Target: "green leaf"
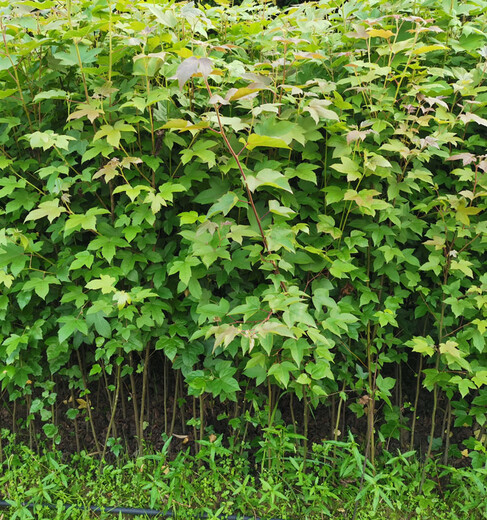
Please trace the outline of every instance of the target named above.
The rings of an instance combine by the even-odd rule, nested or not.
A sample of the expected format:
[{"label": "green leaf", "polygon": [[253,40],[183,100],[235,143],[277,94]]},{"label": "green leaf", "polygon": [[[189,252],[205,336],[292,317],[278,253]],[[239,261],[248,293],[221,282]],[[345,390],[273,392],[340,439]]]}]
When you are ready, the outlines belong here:
[{"label": "green leaf", "polygon": [[83,214],[70,214],[65,224],[65,236],[69,236],[75,229],[96,230],[96,216],[109,213],[109,211],[102,208],[91,208],[87,213]]},{"label": "green leaf", "polygon": [[243,242],[243,237],[258,237],[261,235],[257,231],[253,230],[250,226],[246,225],[239,225],[235,224],[231,226],[230,231],[227,235],[227,237],[231,238],[240,244]]},{"label": "green leaf", "polygon": [[112,334],[110,323],[108,321],[104,316],[103,311],[100,311],[89,315],[86,319],[87,324],[89,325],[93,324],[96,331],[99,335],[105,338],[110,338]]},{"label": "green leaf", "polygon": [[295,238],[294,233],[291,227],[284,223],[274,225],[266,232],[266,236],[269,248],[272,251],[278,251],[282,248],[288,251],[293,252],[295,251]]},{"label": "green leaf", "polygon": [[119,237],[113,236],[100,235],[95,239],[90,242],[87,248],[89,250],[97,250],[101,249],[101,253],[104,258],[110,263],[111,263],[116,252],[116,247],[128,247],[129,245],[125,240]]},{"label": "green leaf", "polygon": [[446,50],[450,49],[446,46],[441,44],[433,44],[431,45],[427,45],[419,47],[410,51],[411,54],[416,55],[427,54],[425,53],[441,50]]},{"label": "green leaf", "polygon": [[269,203],[269,211],[274,214],[281,216],[287,219],[289,219],[295,216],[296,214],[297,213],[290,208],[283,206],[281,206],[277,200],[270,200]]},{"label": "green leaf", "polygon": [[470,217],[479,214],[483,209],[476,207],[466,207],[465,201],[462,201],[460,205],[457,207],[455,216],[458,221],[466,226],[470,226]]},{"label": "green leaf", "polygon": [[13,276],[5,273],[5,271],[1,270],[0,271],[0,283],[1,283],[6,286],[4,287],[10,288],[12,285],[14,278]]},{"label": "green leaf", "polygon": [[6,244],[0,246],[0,268],[5,267],[9,267],[14,277],[16,277],[24,268],[27,262],[29,257],[25,254],[25,250],[22,246],[15,244],[11,242],[7,242]]},{"label": "green leaf", "polygon": [[276,363],[272,365],[268,371],[268,375],[273,375],[280,384],[285,388],[287,388],[289,381],[290,377],[290,373],[297,368],[291,363],[285,361],[281,363]]},{"label": "green leaf", "polygon": [[85,45],[79,44],[77,50],[76,46],[73,44],[69,46],[68,51],[59,51],[52,54],[56,59],[60,61],[62,65],[71,66],[79,66],[80,64],[78,58],[78,52],[79,49],[80,54],[81,64],[85,65],[93,62],[96,60],[96,56],[102,51],[101,47],[91,49]]},{"label": "green leaf", "polygon": [[76,254],[75,257],[68,270],[79,269],[85,267],[89,269],[92,265],[94,260],[94,256],[86,250]]},{"label": "green leaf", "polygon": [[32,278],[26,282],[23,287],[23,291],[29,291],[34,290],[39,297],[45,299],[49,291],[49,288],[51,284],[58,285],[60,284],[59,280],[53,276],[46,276],[43,278]]},{"label": "green leaf", "polygon": [[65,341],[77,331],[81,332],[82,334],[87,335],[88,333],[88,327],[85,321],[79,318],[72,316],[63,316],[57,319],[58,323],[65,323],[59,330],[58,335],[60,343]]},{"label": "green leaf", "polygon": [[434,340],[429,336],[423,337],[417,336],[406,342],[406,345],[411,348],[416,352],[430,356],[430,357],[434,355],[435,351],[434,344]]},{"label": "green leaf", "polygon": [[51,130],[48,130],[44,132],[37,131],[31,134],[26,134],[24,137],[29,140],[30,146],[33,148],[41,148],[44,150],[54,147],[61,149],[68,150],[69,142],[75,140],[75,138],[71,136],[67,135],[60,135],[55,133]]},{"label": "green leaf", "polygon": [[272,320],[269,320],[265,322],[254,327],[254,331],[258,334],[262,336],[268,334],[275,334],[280,336],[289,337],[294,337],[294,335],[291,331],[285,324]]},{"label": "green leaf", "polygon": [[117,121],[113,126],[108,124],[102,125],[98,131],[94,134],[93,141],[94,142],[106,136],[107,143],[115,148],[119,147],[122,132],[135,132],[135,128],[131,125],[126,123],[123,121]]},{"label": "green leaf", "polygon": [[303,162],[298,164],[293,168],[286,168],[285,172],[286,178],[290,178],[297,177],[302,180],[303,180],[317,184],[317,177],[314,171],[320,167],[314,164],[304,163]]},{"label": "green leaf", "polygon": [[250,151],[257,147],[281,148],[290,149],[290,148],[284,140],[278,138],[266,136],[255,134],[250,134],[246,142],[246,146]]},{"label": "green leaf", "polygon": [[41,92],[35,95],[33,102],[36,103],[42,100],[51,99],[66,99],[67,97],[67,92],[63,90],[59,89],[52,89],[50,90]]},{"label": "green leaf", "polygon": [[452,260],[451,263],[451,270],[455,270],[460,271],[466,275],[467,276],[473,278],[474,274],[470,266],[472,266],[472,262],[469,261],[464,259],[459,259],[461,260]]},{"label": "green leaf", "polygon": [[115,285],[117,281],[115,278],[109,275],[105,275],[101,274],[99,279],[93,279],[84,286],[89,289],[101,290],[103,294],[107,294],[111,292],[115,292],[116,290]]},{"label": "green leaf", "polygon": [[229,212],[235,205],[238,201],[238,197],[234,192],[229,192],[219,198],[217,202],[211,206],[207,213],[207,217],[210,218],[217,213],[221,213],[226,216]]},{"label": "green leaf", "polygon": [[36,220],[47,217],[50,223],[56,218],[60,216],[64,212],[66,212],[66,208],[62,207],[59,207],[59,199],[55,199],[50,201],[46,201],[39,204],[38,208],[30,212],[25,219],[25,221]]},{"label": "green leaf", "polygon": [[464,358],[464,353],[458,349],[458,343],[453,340],[449,340],[443,343],[440,343],[439,348],[440,353],[446,358],[448,364],[456,364],[468,370],[470,369],[470,365]]},{"label": "green leaf", "polygon": [[347,262],[339,259],[335,259],[332,263],[331,267],[329,268],[330,274],[337,278],[343,278],[347,277],[347,274],[354,271],[359,268],[350,262]]},{"label": "green leaf", "polygon": [[247,176],[247,184],[250,190],[250,191],[254,192],[258,187],[264,186],[268,186],[279,189],[287,191],[292,193],[292,190],[290,186],[286,177],[277,171],[268,168],[264,168],[258,172],[256,176],[250,175]]},{"label": "green leaf", "polygon": [[312,362],[307,363],[305,368],[307,373],[311,376],[312,379],[317,380],[329,379],[333,379],[333,375],[330,366],[329,362],[325,360],[320,360],[316,363]]},{"label": "green leaf", "polygon": [[15,56],[0,56],[0,71],[8,70],[9,69],[17,64],[18,60],[17,56],[13,55]]},{"label": "green leaf", "polygon": [[321,119],[327,119],[336,121],[340,120],[338,115],[332,110],[325,108],[332,104],[331,101],[326,100],[312,99],[308,105],[303,109],[304,112],[308,112],[316,123],[318,124]]}]

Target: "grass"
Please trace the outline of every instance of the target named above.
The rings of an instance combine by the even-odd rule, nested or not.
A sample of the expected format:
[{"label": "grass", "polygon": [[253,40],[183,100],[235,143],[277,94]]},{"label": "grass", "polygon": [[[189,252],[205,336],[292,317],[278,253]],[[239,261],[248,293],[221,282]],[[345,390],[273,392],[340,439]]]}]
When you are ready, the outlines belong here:
[{"label": "grass", "polygon": [[[426,479],[422,494],[418,493],[423,465],[413,451],[403,454],[382,453],[375,468],[365,462],[357,444],[351,436],[347,442],[328,441],[313,445],[304,470],[303,460],[293,448],[292,436],[286,429],[274,432],[283,440],[278,451],[268,438],[253,455],[246,446],[233,446],[221,436],[216,439],[201,441],[198,455],[192,454],[192,446],[181,446],[174,456],[169,457],[177,440],[167,439],[163,451],[151,452],[134,459],[123,453],[100,466],[99,461],[84,452],[66,456],[58,451],[46,450],[36,453],[9,435],[1,467],[0,486],[2,498],[8,500],[13,507],[3,512],[4,520],[25,519],[54,520],[100,518],[114,518],[113,515],[79,510],[93,506],[148,508],[174,512],[177,517],[183,519],[206,513],[208,518],[235,515],[290,519],[353,518],[367,520],[387,518],[393,520],[412,519],[481,519],[487,516],[485,497],[487,482],[487,469],[444,467],[432,459],[426,463]],[[37,505],[34,510],[22,506],[26,502]],[[57,509],[50,509],[39,504],[53,504]],[[65,509],[65,504],[72,504],[73,508]]]}]

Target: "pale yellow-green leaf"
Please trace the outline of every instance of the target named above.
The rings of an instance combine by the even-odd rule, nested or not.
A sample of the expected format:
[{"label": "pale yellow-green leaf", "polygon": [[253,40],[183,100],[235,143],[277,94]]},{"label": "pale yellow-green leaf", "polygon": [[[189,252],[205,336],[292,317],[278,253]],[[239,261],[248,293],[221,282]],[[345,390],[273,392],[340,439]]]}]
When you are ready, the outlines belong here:
[{"label": "pale yellow-green leaf", "polygon": [[423,54],[434,51],[441,50],[445,50],[450,49],[446,46],[441,44],[434,44],[430,45],[422,46],[418,48],[411,51],[411,54],[418,55]]},{"label": "pale yellow-green leaf", "polygon": [[282,148],[290,149],[286,142],[281,139],[273,137],[259,135],[257,134],[252,134],[248,137],[247,144],[247,149],[251,150],[257,147]]},{"label": "pale yellow-green leaf", "polygon": [[251,95],[257,93],[263,89],[259,88],[253,88],[243,87],[245,88],[240,88],[235,91],[229,98],[230,101],[234,101]]},{"label": "pale yellow-green leaf", "polygon": [[367,32],[370,37],[378,37],[388,39],[393,36],[395,36],[393,32],[389,30],[379,29],[371,29],[367,31]]},{"label": "pale yellow-green leaf", "polygon": [[52,222],[55,218],[59,217],[61,213],[66,212],[66,209],[63,207],[59,207],[59,199],[55,199],[53,200],[40,203],[38,208],[30,212],[25,219],[25,221],[36,220],[44,217],[48,218],[49,222]]},{"label": "pale yellow-green leaf", "polygon": [[8,288],[10,288],[14,279],[15,278],[11,275],[6,273],[2,270],[0,270],[0,283],[2,283]]},{"label": "pale yellow-green leaf", "polygon": [[471,268],[472,262],[469,261],[464,259],[460,259],[462,260],[452,260],[450,266],[451,270],[457,270],[462,272],[467,276],[473,278],[473,272]]},{"label": "pale yellow-green leaf", "polygon": [[93,279],[84,286],[88,289],[92,289],[96,290],[101,289],[103,294],[107,294],[111,292],[115,292],[116,290],[114,286],[116,282],[115,278],[109,275],[104,275],[102,274],[99,279]]}]

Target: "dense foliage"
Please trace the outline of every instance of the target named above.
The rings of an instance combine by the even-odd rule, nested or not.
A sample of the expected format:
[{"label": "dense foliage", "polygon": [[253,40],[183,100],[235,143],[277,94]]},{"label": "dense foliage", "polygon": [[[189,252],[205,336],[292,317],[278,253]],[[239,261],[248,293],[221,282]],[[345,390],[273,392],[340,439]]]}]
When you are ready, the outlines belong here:
[{"label": "dense foliage", "polygon": [[[471,460],[477,469],[484,465],[487,380],[485,332],[487,327],[486,221],[487,194],[486,2],[311,2],[282,11],[270,4],[245,2],[234,8],[222,0],[215,6],[173,2],[49,1],[0,2],[0,380],[4,403],[1,419],[13,429],[26,425],[32,441],[41,424],[46,436],[58,444],[62,431],[75,429],[77,439],[102,454],[120,449],[120,415],[133,423],[139,450],[156,422],[168,435],[179,429],[174,422],[179,409],[183,432],[189,415],[192,436],[204,439],[213,407],[226,412],[231,428],[242,440],[249,428],[282,423],[282,403],[289,403],[290,425],[307,439],[311,417],[326,416],[329,428],[318,435],[336,440],[342,438],[353,412],[362,433],[366,455],[373,461],[376,446],[398,440],[404,449],[422,447],[428,456],[437,450],[449,457]],[[90,433],[79,436],[80,418],[84,418]],[[150,405],[157,391],[162,409]],[[109,408],[98,407],[101,391]]]}]

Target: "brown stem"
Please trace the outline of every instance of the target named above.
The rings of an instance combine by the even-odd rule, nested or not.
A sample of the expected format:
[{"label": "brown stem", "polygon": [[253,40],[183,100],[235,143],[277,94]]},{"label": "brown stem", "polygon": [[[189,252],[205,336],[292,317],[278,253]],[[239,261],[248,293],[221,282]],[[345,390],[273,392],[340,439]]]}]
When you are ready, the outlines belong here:
[{"label": "brown stem", "polygon": [[451,402],[452,401],[448,400],[447,408],[446,431],[445,447],[443,459],[443,464],[446,466],[448,463],[448,455],[450,444],[451,422]]},{"label": "brown stem", "polygon": [[17,400],[14,400],[13,410],[12,415],[12,431],[15,435],[17,429],[16,426],[16,416],[17,404]]},{"label": "brown stem", "polygon": [[331,406],[332,410],[331,417],[331,422],[330,420],[331,425],[330,438],[334,438],[335,425],[336,417],[336,397],[334,393],[332,396]]},{"label": "brown stem", "polygon": [[[427,452],[423,469],[422,474],[421,480],[419,488],[419,492],[421,495],[426,475],[427,466],[427,462],[431,456],[434,437],[435,429],[435,425],[438,402],[438,386],[435,382],[433,392],[433,407],[431,421],[430,434]],[[438,351],[435,368],[438,371],[440,359],[440,355]]]},{"label": "brown stem", "polygon": [[[74,418],[75,436],[77,454],[78,452],[79,454],[80,450],[79,429],[76,415]],[[74,396],[74,391],[72,387],[70,390],[72,409],[77,410],[75,397]]]},{"label": "brown stem", "polygon": [[[215,110],[220,130],[219,132],[223,139],[228,150],[236,162],[245,186],[250,205],[258,226],[264,248],[267,254],[271,254],[265,234],[263,230],[261,219],[257,211],[253,198],[252,193],[248,185],[246,176],[239,158],[239,154],[236,153],[228,139],[222,122],[218,106],[215,104]],[[276,275],[281,274],[278,267],[274,260],[270,260],[271,264],[272,264]],[[210,97],[212,97],[211,89],[206,78],[205,79],[205,84]],[[283,290],[287,292],[287,288],[285,283],[281,281],[281,286]]]},{"label": "brown stem", "polygon": [[417,410],[419,399],[420,390],[421,372],[422,374],[423,357],[424,356],[420,355],[418,366],[418,371],[416,383],[416,391],[414,404],[413,411],[413,416],[411,428],[411,437],[409,450],[410,448],[411,452],[414,448],[415,429],[417,417]]},{"label": "brown stem", "polygon": [[97,453],[101,453],[100,445],[97,437],[92,415],[91,410],[91,405],[89,397],[89,392],[87,386],[85,374],[83,367],[79,350],[76,350],[77,354],[79,366],[81,371],[84,390],[86,401],[87,406],[86,407],[90,424],[95,445]]},{"label": "brown stem", "polygon": [[177,408],[178,393],[179,385],[180,372],[178,371],[177,370],[176,375],[174,397],[172,412],[172,416],[169,434],[169,437],[173,435],[175,424],[175,423]]},{"label": "brown stem", "polygon": [[[200,445],[196,442],[198,438],[197,435],[196,423],[194,421],[193,424],[193,436],[195,448],[195,452],[198,453]],[[196,399],[193,395],[192,401],[193,413],[193,421],[195,420],[196,416]]]},{"label": "brown stem", "polygon": [[139,455],[143,455],[140,449],[143,443],[144,429],[144,421],[145,405],[147,393],[147,384],[149,364],[150,345],[147,343],[145,354],[144,364],[143,371],[143,378],[141,398],[141,405],[139,423],[139,436],[141,440],[139,448]]},{"label": "brown stem", "polygon": [[185,414],[185,410],[184,406],[186,402],[184,398],[184,389],[182,377],[180,377],[179,380],[179,392],[181,396],[180,416],[181,422],[182,434],[186,434],[186,425]]},{"label": "brown stem", "polygon": [[297,434],[296,419],[295,420],[293,396],[295,395],[292,392],[290,395],[290,401],[289,405],[292,422],[294,434]]},{"label": "brown stem", "polygon": [[132,351],[129,354],[129,362],[131,369],[129,377],[131,386],[132,399],[134,414],[135,427],[137,442],[137,451],[140,453],[142,445],[141,440],[139,437],[139,416],[137,394],[134,373],[134,369]]},{"label": "brown stem", "polygon": [[199,396],[200,417],[200,435],[198,439],[203,440],[204,436],[205,416],[203,395]]},{"label": "brown stem", "polygon": [[104,444],[102,455],[99,468],[101,469],[103,462],[104,462],[107,448],[107,444],[110,436],[110,431],[113,427],[115,420],[115,416],[117,408],[119,396],[120,387],[120,383],[121,377],[120,378],[121,368],[121,363],[117,365],[116,378],[116,386],[115,395],[111,412],[110,422],[108,426]]},{"label": "brown stem", "polygon": [[309,404],[305,387],[303,387],[303,394],[304,410],[303,419],[304,423],[303,430],[304,441],[303,464],[303,473],[306,468],[308,448],[308,438],[309,416]]},{"label": "brown stem", "polygon": [[164,431],[167,435],[168,427],[168,411],[167,407],[168,387],[168,367],[167,360],[166,356],[163,355],[164,359],[164,368],[163,391],[163,396],[164,404],[163,402],[164,410]]}]

